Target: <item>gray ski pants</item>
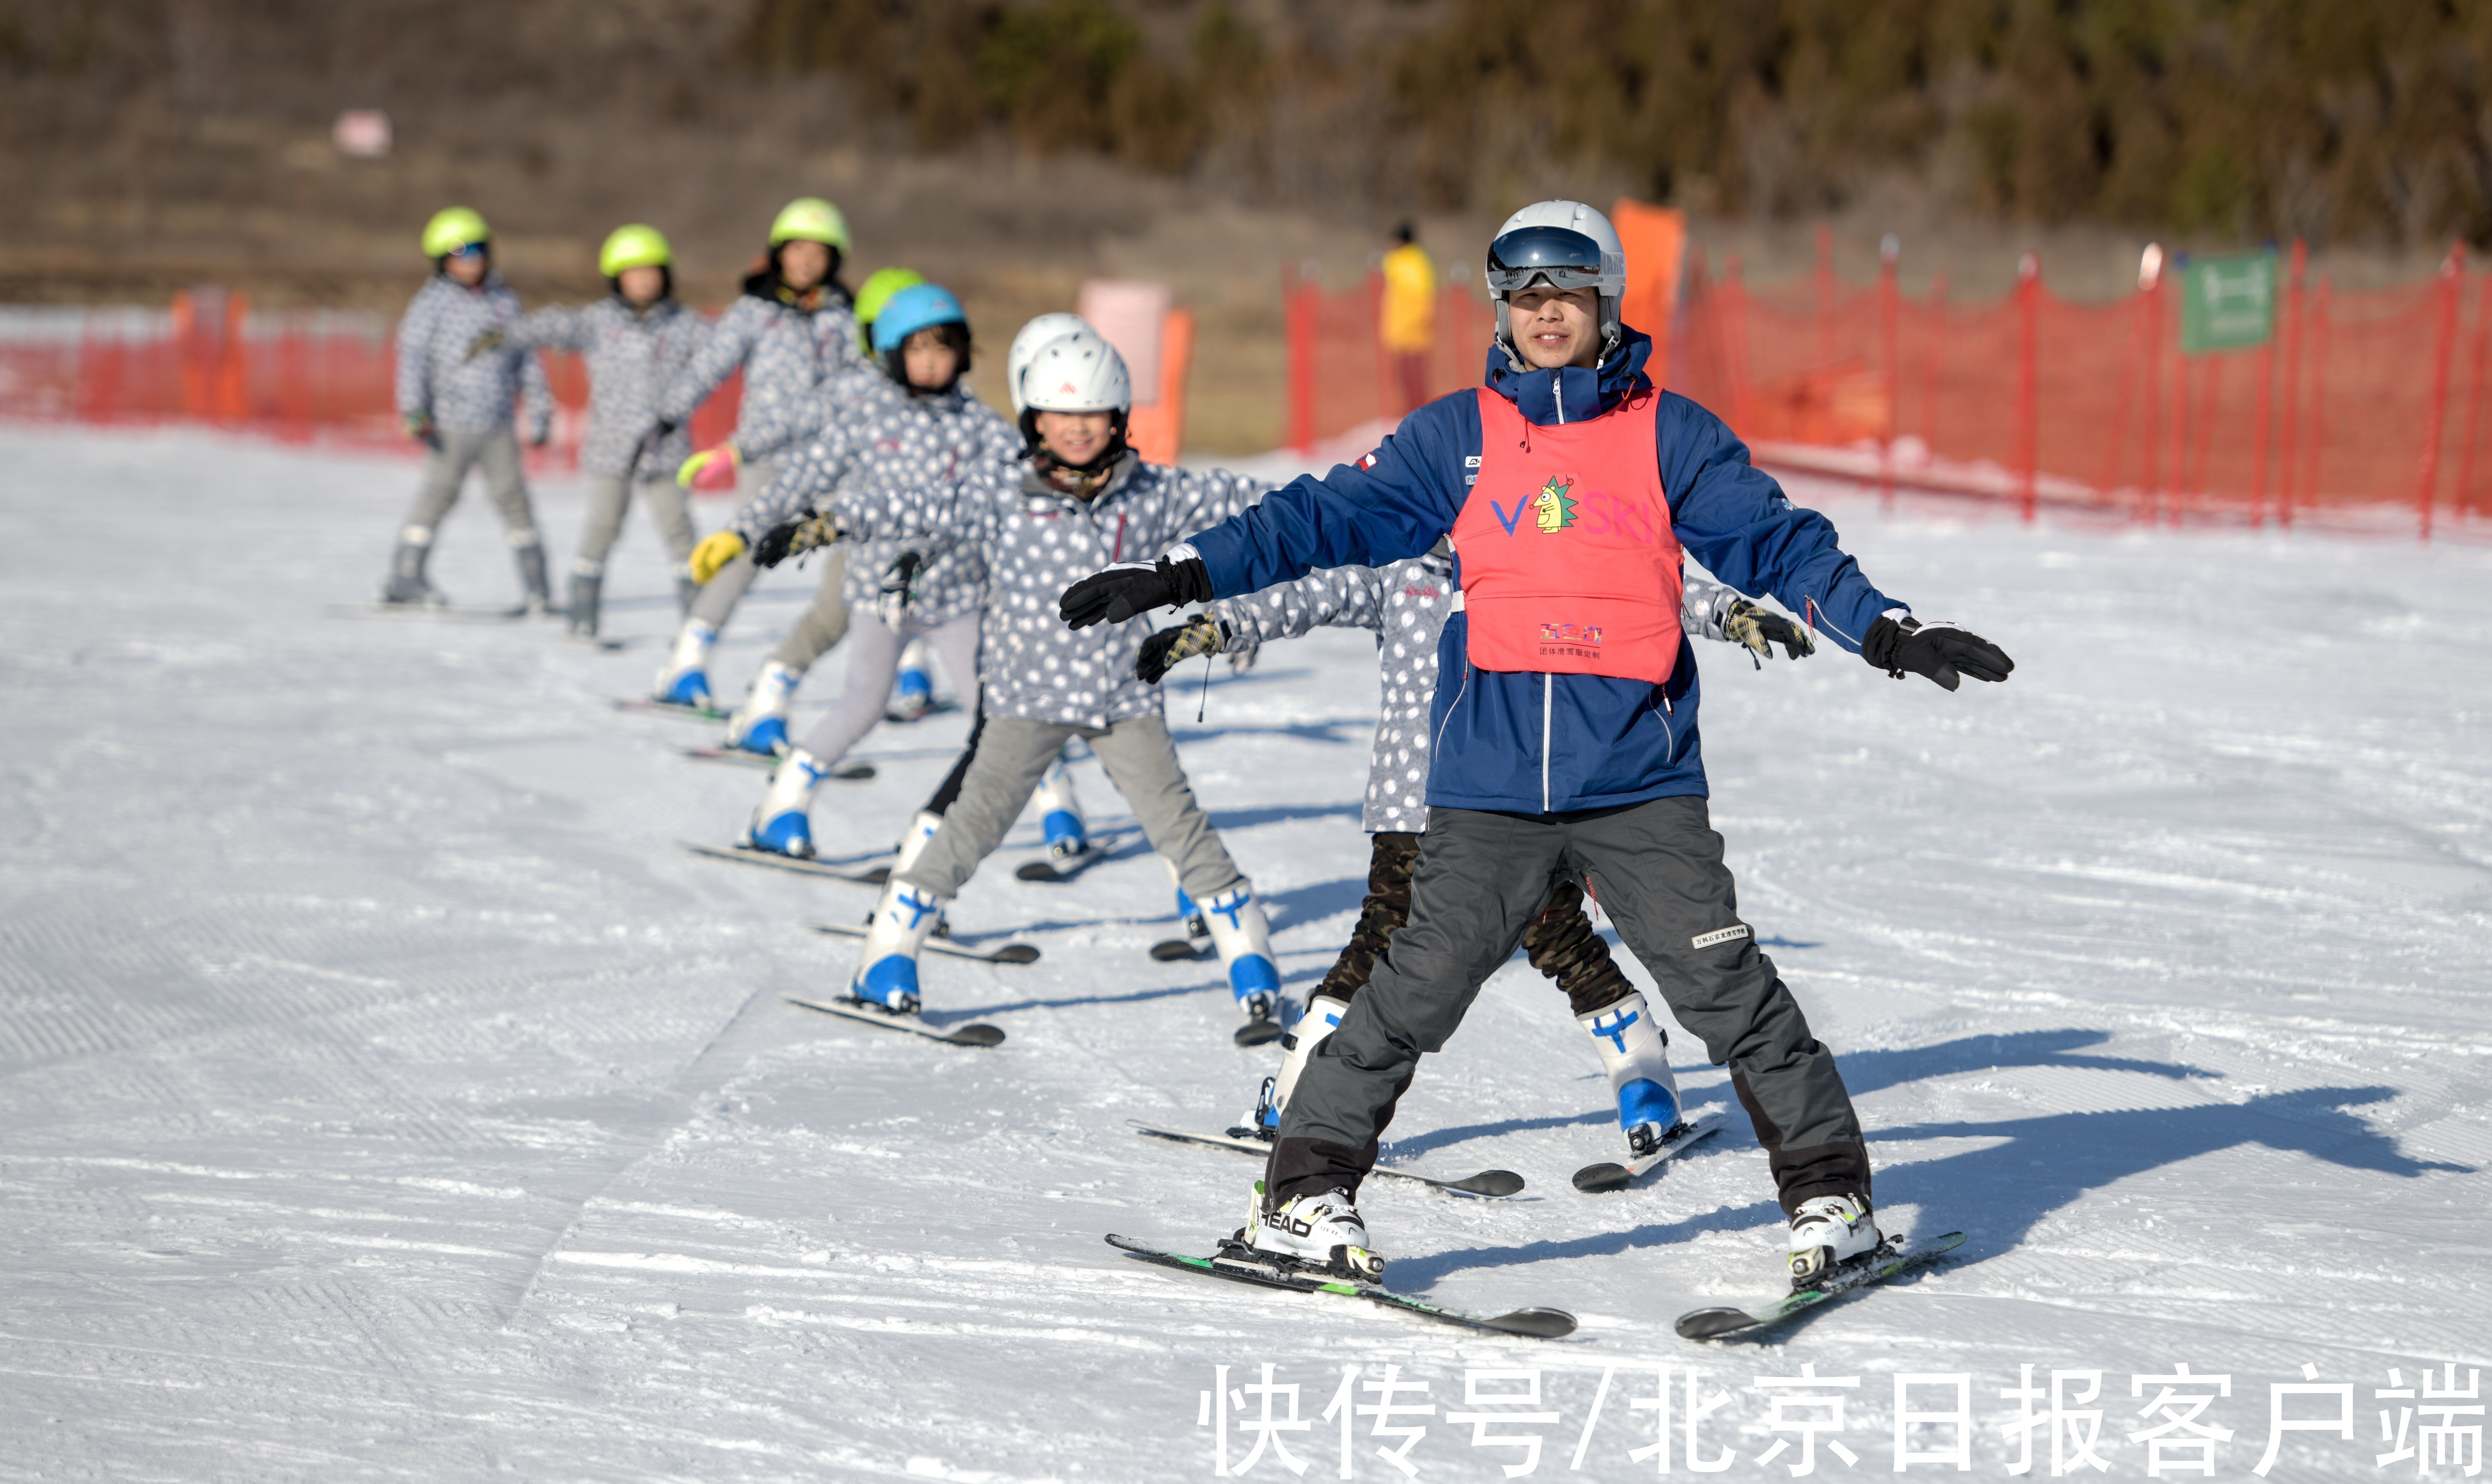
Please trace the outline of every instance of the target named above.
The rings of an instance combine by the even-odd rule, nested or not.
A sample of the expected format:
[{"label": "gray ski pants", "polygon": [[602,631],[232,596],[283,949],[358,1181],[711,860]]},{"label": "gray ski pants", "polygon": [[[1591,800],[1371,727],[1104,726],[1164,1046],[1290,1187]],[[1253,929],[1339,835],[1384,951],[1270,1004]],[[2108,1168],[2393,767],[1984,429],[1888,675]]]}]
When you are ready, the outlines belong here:
[{"label": "gray ski pants", "polygon": [[1870,1176],[1862,1132],[1830,1051],[1814,1038],[1796,1002],[1737,914],[1735,886],[1704,798],[1676,797],[1572,815],[1527,816],[1432,807],[1413,881],[1411,911],[1334,1032],[1310,1056],[1285,1112],[1265,1178],[1274,1202],[1339,1186],[1356,1193],[1422,1054],[1442,1050],[1486,979],[1510,959],[1559,876],[1587,883],[1682,1026],[1703,1041],[1713,1064],[1731,1066],[1734,1087],[1766,1150],[1784,1209],[1822,1194],[1869,1194]]},{"label": "gray ski pants", "polygon": [[612,547],[616,544],[636,489],[647,509],[673,564],[680,569],[689,556],[697,540],[685,491],[668,476],[633,482],[620,475],[597,475],[590,477],[586,516],[573,572],[583,577],[601,577]]},{"label": "gray ski pants", "polygon": [[1045,772],[1068,738],[1083,737],[1132,809],[1152,847],[1176,866],[1183,888],[1200,904],[1245,881],[1190,790],[1163,716],[1150,715],[1117,721],[1105,729],[988,716],[958,797],[944,813],[944,824],[913,866],[894,878],[946,898],[954,897],[983,860],[997,847],[1031,797]]},{"label": "gray ski pants", "polygon": [[415,546],[426,546],[458,499],[468,469],[481,465],[490,494],[500,515],[509,544],[516,549],[541,544],[513,428],[507,426],[480,431],[440,431],[439,446],[429,453],[416,498],[408,511],[402,539]]},{"label": "gray ski pants", "polygon": [[905,647],[911,640],[924,636],[953,677],[968,676],[961,697],[962,707],[975,714],[977,703],[977,665],[982,616],[976,609],[938,625],[905,620],[897,630],[886,626],[873,608],[860,606],[851,618],[846,678],[841,698],[802,739],[803,749],[826,764],[838,759],[883,718]]},{"label": "gray ski pants", "polygon": [[[841,591],[846,568],[846,546],[835,546],[824,551],[820,581],[813,608],[787,634],[776,658],[802,672],[845,635],[847,625],[847,608]],[[722,632],[760,570],[748,551],[727,562],[701,587],[689,615]],[[746,469],[738,482],[747,491],[739,510],[769,485],[773,469],[768,464],[756,464]]]}]

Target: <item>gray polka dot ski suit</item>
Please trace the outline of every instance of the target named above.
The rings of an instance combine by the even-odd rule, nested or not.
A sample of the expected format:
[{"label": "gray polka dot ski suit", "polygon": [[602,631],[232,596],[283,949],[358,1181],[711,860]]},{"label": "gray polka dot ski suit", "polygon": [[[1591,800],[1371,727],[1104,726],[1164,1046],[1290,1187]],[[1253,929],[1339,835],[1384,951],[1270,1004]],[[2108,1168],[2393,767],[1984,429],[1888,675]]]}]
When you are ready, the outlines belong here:
[{"label": "gray polka dot ski suit", "polygon": [[[912,395],[880,371],[857,371],[839,378],[823,428],[808,444],[777,464],[770,484],[728,522],[751,545],[773,527],[828,507],[837,491],[938,488],[950,490],[978,469],[994,465],[1019,448],[1019,434],[1005,419],[962,387],[933,397]],[[843,597],[851,607],[876,605],[885,576],[905,550],[915,549],[924,561],[912,588],[909,617],[934,625],[978,610],[987,598],[988,569],[981,545],[939,533],[915,540],[885,538],[860,543],[851,549]]]},{"label": "gray polka dot ski suit", "polygon": [[553,405],[549,383],[535,353],[508,344],[470,358],[469,349],[481,335],[497,330],[508,334],[522,317],[519,297],[493,273],[472,289],[437,272],[414,296],[397,329],[396,403],[401,419],[428,418],[443,432],[484,432],[513,426],[515,401],[524,397],[532,439],[549,426]]},{"label": "gray polka dot ski suit", "polygon": [[747,462],[764,460],[803,440],[818,429],[824,406],[821,391],[835,377],[866,364],[856,344],[856,322],[844,295],[835,293],[811,312],[777,299],[746,292],[729,307],[660,401],[659,414],[667,421],[679,424],[740,365],[745,371],[733,442]]},{"label": "gray polka dot ski suit", "polygon": [[[589,475],[629,477],[642,439],[659,420],[659,400],[711,333],[700,316],[670,298],[638,311],[620,297],[611,296],[581,308],[549,306],[530,312],[509,336],[505,344],[569,350],[583,355],[590,383],[588,422],[579,457],[580,469]],[[640,460],[638,476],[644,480],[670,477],[691,453],[689,434],[678,427]]]},{"label": "gray polka dot ski suit", "polygon": [[1221,470],[1186,470],[1142,462],[1129,452],[1099,494],[1087,503],[1053,490],[1024,463],[990,460],[950,490],[857,490],[841,493],[830,508],[846,533],[868,539],[947,532],[983,548],[990,579],[981,666],[984,703],[989,715],[1091,728],[1162,711],[1160,692],[1134,673],[1146,619],[1071,630],[1059,616],[1059,597],[1072,583],[1120,560],[1151,560],[1179,541],[1258,502],[1274,486]]}]

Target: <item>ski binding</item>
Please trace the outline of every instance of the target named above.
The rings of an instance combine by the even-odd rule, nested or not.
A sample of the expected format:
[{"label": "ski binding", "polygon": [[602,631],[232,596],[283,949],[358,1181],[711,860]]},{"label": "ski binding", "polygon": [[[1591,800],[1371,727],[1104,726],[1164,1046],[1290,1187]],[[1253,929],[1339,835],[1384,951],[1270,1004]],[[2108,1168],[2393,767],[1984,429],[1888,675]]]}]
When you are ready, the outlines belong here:
[{"label": "ski binding", "polygon": [[1967,1240],[1963,1232],[1951,1232],[1932,1238],[1889,1237],[1877,1248],[1838,1266],[1830,1276],[1811,1286],[1797,1289],[1779,1298],[1749,1307],[1718,1307],[1693,1310],[1676,1320],[1674,1330],[1684,1339],[1707,1339],[1744,1332],[1772,1324],[1854,1291],[1882,1283],[1900,1274],[1933,1264]]}]

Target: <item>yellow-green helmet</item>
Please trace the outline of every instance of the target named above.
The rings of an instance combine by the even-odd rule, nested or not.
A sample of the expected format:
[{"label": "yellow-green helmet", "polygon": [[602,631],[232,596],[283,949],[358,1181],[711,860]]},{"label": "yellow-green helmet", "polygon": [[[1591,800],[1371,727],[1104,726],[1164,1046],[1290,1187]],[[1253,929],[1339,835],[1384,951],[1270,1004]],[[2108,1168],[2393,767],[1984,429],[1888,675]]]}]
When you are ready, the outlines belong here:
[{"label": "yellow-green helmet", "polygon": [[601,275],[610,279],[634,267],[669,267],[671,262],[670,247],[664,235],[655,228],[644,224],[633,223],[616,228],[606,240],[599,252],[598,265]]},{"label": "yellow-green helmet", "polygon": [[846,255],[851,246],[848,228],[840,210],[829,201],[816,197],[803,197],[789,202],[778,215],[771,227],[769,243],[774,248],[792,240],[806,240],[826,244]]},{"label": "yellow-green helmet", "polygon": [[449,255],[462,246],[488,244],[490,237],[490,228],[481,214],[468,207],[455,206],[438,212],[427,223],[422,235],[422,247],[426,256],[436,259]]},{"label": "yellow-green helmet", "polygon": [[858,324],[860,347],[870,356],[872,352],[871,327],[886,302],[899,290],[928,282],[923,275],[906,268],[888,267],[877,270],[867,278],[855,295],[852,312]]}]

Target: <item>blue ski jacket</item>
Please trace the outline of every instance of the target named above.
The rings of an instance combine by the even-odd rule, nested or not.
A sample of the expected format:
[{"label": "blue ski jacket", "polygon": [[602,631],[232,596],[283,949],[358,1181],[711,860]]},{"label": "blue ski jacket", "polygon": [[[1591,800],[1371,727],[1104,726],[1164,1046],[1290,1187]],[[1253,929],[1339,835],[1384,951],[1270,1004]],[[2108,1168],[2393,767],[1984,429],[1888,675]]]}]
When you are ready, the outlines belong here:
[{"label": "blue ski jacket", "polygon": [[[1583,674],[1478,670],[1468,663],[1467,615],[1455,613],[1444,628],[1430,725],[1435,741],[1427,799],[1432,806],[1537,815],[1576,812],[1707,792],[1698,727],[1699,685],[1694,651],[1685,641],[1665,684]],[[1185,544],[1204,562],[1215,596],[1231,597],[1295,580],[1316,568],[1383,565],[1420,555],[1452,531],[1478,470],[1483,432],[1476,393],[1465,390],[1417,409],[1359,463],[1300,478]],[[1773,479],[1753,467],[1745,445],[1717,418],[1688,399],[1665,392],[1654,397],[1659,470],[1677,542],[1719,579],[1752,598],[1766,594],[1854,653],[1880,614],[1905,608],[1866,580],[1824,516],[1794,506]],[[1498,349],[1490,349],[1486,387],[1513,401],[1530,425],[1586,421],[1650,385],[1643,371],[1651,341],[1630,329],[1622,348],[1601,367],[1514,371]]]}]

